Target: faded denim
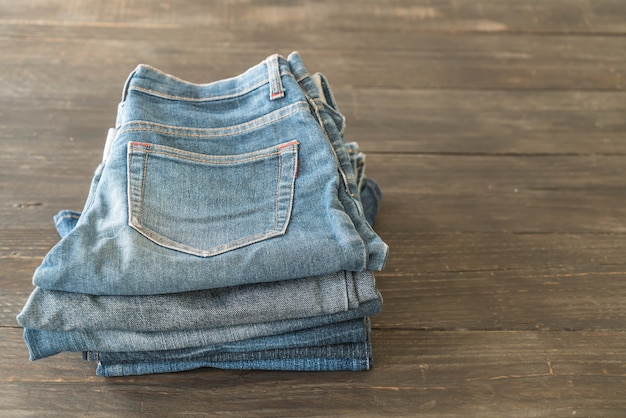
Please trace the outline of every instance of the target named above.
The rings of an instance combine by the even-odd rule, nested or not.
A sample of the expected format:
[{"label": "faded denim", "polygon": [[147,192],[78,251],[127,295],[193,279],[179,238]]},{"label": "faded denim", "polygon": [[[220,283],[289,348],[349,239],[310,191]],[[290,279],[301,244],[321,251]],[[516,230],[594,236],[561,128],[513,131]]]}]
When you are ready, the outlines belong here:
[{"label": "faded denim", "polygon": [[[17,319],[19,324],[26,328],[61,331],[80,330],[99,330],[156,331],[183,330],[244,324],[316,316],[334,313],[357,307],[360,303],[379,298],[372,271],[354,272],[343,271],[331,275],[274,282],[162,295],[128,296],[91,295],[35,288]],[[357,170],[357,183],[361,187],[360,196],[368,223],[373,223],[377,212],[380,192],[377,185],[370,179],[364,179],[364,155],[359,152],[357,143],[349,143],[350,156]],[[55,216],[54,223],[60,236],[64,237],[74,228],[80,216],[79,212],[64,210]]]},{"label": "faded denim", "polygon": [[75,228],[50,251],[32,277],[35,285],[44,289],[100,295],[139,295],[172,293],[333,274],[341,270],[358,271],[382,269],[389,249],[368,224],[359,199],[354,169],[343,138],[344,117],[338,112],[326,80],[317,75],[319,91],[296,52],[287,58],[273,56],[237,77],[208,84],[192,84],[141,64],[129,78],[119,108],[115,136],[106,159],[96,172],[87,202]]},{"label": "faded denim", "polygon": [[163,361],[181,361],[188,360],[218,353],[240,353],[269,350],[285,348],[314,347],[337,344],[367,342],[370,337],[370,318],[358,318],[353,320],[300,330],[279,335],[254,338],[246,340],[205,346],[180,349],[151,351],[114,352],[96,351],[83,352],[83,359],[91,361],[99,361],[109,363],[127,363],[152,361],[156,359]]},{"label": "faded denim", "polygon": [[109,132],[101,164],[96,168],[83,212],[62,211],[54,220],[62,238],[34,273],[33,283],[37,286],[19,317],[32,361],[64,351],[83,351],[87,359],[98,361],[97,375],[114,376],[189,370],[202,367],[285,370],[368,370],[372,364],[368,317],[380,312],[382,299],[375,286],[372,270],[383,269],[389,248],[371,228],[382,196],[376,183],[365,177],[365,157],[354,143],[346,144],[343,137],[345,123],[326,80],[321,74],[308,75],[297,52],[285,59],[274,55],[237,77],[206,84],[192,84],[141,64],[132,74],[124,87],[115,128]]},{"label": "faded denim", "polygon": [[205,329],[165,331],[159,332],[142,332],[107,330],[61,331],[24,329],[24,339],[28,348],[31,361],[55,355],[65,351],[72,352],[97,351],[114,352],[156,351],[203,347],[263,337],[274,336],[278,339],[283,339],[279,335],[372,316],[380,313],[382,300],[373,300],[361,304],[358,308],[334,314],[308,318]]},{"label": "faded denim", "polygon": [[264,284],[253,284],[183,293],[142,296],[97,296],[35,288],[17,319],[19,324],[26,328],[61,331],[84,330],[118,330],[143,332],[152,331],[186,330],[229,326],[318,316],[341,312],[357,308],[361,303],[379,299],[372,272],[367,271],[362,273],[345,272],[319,277],[298,279]]}]

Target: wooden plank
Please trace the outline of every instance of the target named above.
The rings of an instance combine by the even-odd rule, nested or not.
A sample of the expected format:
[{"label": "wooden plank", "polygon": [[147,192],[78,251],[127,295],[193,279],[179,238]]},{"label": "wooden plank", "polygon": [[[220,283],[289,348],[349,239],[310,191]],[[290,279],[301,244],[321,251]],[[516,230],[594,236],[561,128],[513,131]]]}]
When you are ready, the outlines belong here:
[{"label": "wooden plank", "polygon": [[476,273],[421,274],[415,277],[389,277],[381,274],[377,281],[385,302],[382,313],[372,319],[372,325],[377,329],[458,330],[567,330],[571,331],[590,330],[624,330],[626,312],[623,308],[626,299],[623,294],[624,271],[585,273],[566,273],[561,269],[545,274],[512,273],[502,272]]},{"label": "wooden plank", "polygon": [[623,279],[626,275],[624,260],[623,236],[591,235],[445,234],[394,234],[390,240],[391,256],[387,268],[377,275],[377,284],[384,298],[383,313],[373,319],[373,326],[378,328],[455,330],[460,329],[485,330],[624,330],[626,298],[623,291]]},{"label": "wooden plank", "polygon": [[[35,91],[41,97],[92,97],[119,91],[125,78],[137,64],[144,62],[185,79],[197,82],[205,82],[232,76],[259,62],[268,55],[277,52],[285,54],[297,49],[301,52],[309,70],[324,72],[335,85],[374,88],[416,89],[599,90],[623,90],[626,77],[626,65],[621,58],[626,54],[626,44],[617,36],[537,36],[521,37],[513,34],[452,36],[438,33],[417,34],[389,32],[346,32],[324,31],[309,33],[300,32],[273,34],[246,29],[223,31],[205,26],[195,31],[173,30],[149,30],[44,26],[39,33],[13,33],[0,37],[0,48],[6,52],[0,69],[5,75],[0,82],[0,98],[18,98]],[[206,40],[201,46],[194,42],[199,38]],[[133,39],[133,43],[124,43],[123,39]]]},{"label": "wooden plank", "polygon": [[330,29],[379,31],[426,32],[430,31],[453,32],[596,33],[626,33],[626,25],[620,17],[626,12],[623,2],[616,0],[582,0],[575,2],[564,0],[539,1],[531,0],[504,2],[497,0],[484,0],[477,2],[458,0],[395,0],[385,2],[350,0],[339,3],[329,0],[283,4],[263,2],[259,3],[215,1],[210,6],[195,2],[164,3],[157,5],[147,0],[119,3],[96,0],[69,3],[57,0],[40,4],[35,8],[29,7],[28,3],[9,4],[0,9],[0,23],[23,26],[37,26],[42,24],[125,27],[130,26],[143,28],[160,27],[195,28],[205,26],[217,26],[221,28],[244,26],[260,29],[275,29],[293,25],[303,31],[321,31]]},{"label": "wooden plank", "polygon": [[531,158],[520,156],[459,156],[375,154],[368,158],[367,174],[379,182],[385,195],[376,225],[380,231],[391,232],[415,231],[426,232],[484,232],[567,233],[624,233],[625,204],[622,200],[625,178],[623,174],[625,160],[623,156],[600,155],[578,156],[536,156]]},{"label": "wooden plank", "polygon": [[623,348],[626,336],[620,332],[423,332],[375,331],[373,337],[376,365],[372,371],[360,373],[342,373],[232,372],[206,369],[185,373],[106,379],[93,376],[93,365],[84,363],[77,354],[65,354],[31,363],[25,358],[19,330],[0,329],[2,352],[11,354],[0,358],[0,396],[3,400],[0,410],[21,415],[98,413],[102,415],[123,413],[127,416],[186,414],[253,414],[257,416],[389,416],[409,416],[419,412],[429,415],[463,413],[488,417],[518,416],[531,413],[537,416],[590,416],[618,416],[626,409]]},{"label": "wooden plank", "polygon": [[[450,274],[471,275],[483,275],[487,280],[495,275],[534,275],[547,281],[560,272],[564,277],[581,278],[595,274],[609,276],[613,274],[617,276],[626,266],[626,260],[624,256],[626,244],[623,234],[614,234],[502,233],[498,232],[488,233],[425,233],[408,229],[403,232],[393,232],[381,231],[382,239],[392,244],[392,251],[386,267],[378,276],[388,280],[396,280],[400,281],[404,278],[425,279],[432,275],[434,279]],[[614,279],[619,284],[620,278]]]}]

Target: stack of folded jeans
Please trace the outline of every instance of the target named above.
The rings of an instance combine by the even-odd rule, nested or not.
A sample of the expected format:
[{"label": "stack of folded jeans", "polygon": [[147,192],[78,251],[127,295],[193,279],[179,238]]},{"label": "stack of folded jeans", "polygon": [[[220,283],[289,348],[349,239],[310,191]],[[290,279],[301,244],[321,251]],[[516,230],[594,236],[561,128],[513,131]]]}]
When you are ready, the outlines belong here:
[{"label": "stack of folded jeans", "polygon": [[381,194],[375,182],[364,175],[365,159],[355,143],[344,142],[344,123],[326,79],[320,74],[308,74],[297,52],[285,58],[274,54],[239,76],[206,84],[189,83],[143,64],[137,67],[125,84],[115,127],[107,138],[103,161],[97,168],[82,212],[63,211],[54,218],[62,240],[52,248],[34,274],[35,289],[18,317],[32,361],[65,351],[82,352],[85,359],[97,362],[96,374],[104,377],[180,371],[201,368],[288,370],[366,370],[373,366],[368,318],[380,312],[382,300],[375,284],[373,271],[383,269],[389,248],[371,228]]}]

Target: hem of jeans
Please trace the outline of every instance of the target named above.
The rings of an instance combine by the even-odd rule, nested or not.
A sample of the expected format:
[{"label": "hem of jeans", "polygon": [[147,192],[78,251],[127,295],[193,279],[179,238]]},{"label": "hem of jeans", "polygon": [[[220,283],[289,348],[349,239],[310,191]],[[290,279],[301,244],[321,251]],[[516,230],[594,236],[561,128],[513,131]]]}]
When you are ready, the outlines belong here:
[{"label": "hem of jeans", "polygon": [[23,334],[23,338],[27,347],[28,352],[30,361],[34,361],[42,359],[53,355],[55,354],[49,354],[47,355],[38,350],[33,343],[32,338],[30,338],[30,334],[28,333],[28,329],[24,328]]},{"label": "hem of jeans", "polygon": [[[362,304],[355,312],[348,311],[337,314],[325,315],[320,316],[321,322],[317,322],[313,325],[307,324],[293,328],[285,329],[278,333],[262,335],[257,335],[243,339],[254,338],[264,336],[277,335],[305,329],[312,326],[318,327],[339,322],[343,322],[367,316],[371,316],[379,314],[381,310],[381,304],[375,300],[371,300]],[[87,351],[127,351],[127,348],[117,346],[104,348],[93,341],[86,341],[81,339],[80,334],[74,336],[74,333],[69,333],[72,337],[71,347],[62,349],[55,348],[53,353],[51,349],[44,353],[33,351],[36,355],[36,359],[53,356],[64,351],[78,352]],[[181,349],[193,347],[199,347],[203,344],[199,343],[196,345],[183,345],[169,348],[172,349]],[[163,349],[159,348],[136,347],[140,351],[153,351]],[[231,342],[242,341],[242,339],[235,339],[227,341],[213,342],[217,344]],[[109,339],[114,338],[107,334],[100,337]],[[278,324],[286,321],[273,321]],[[97,330],[93,335],[98,335]]]},{"label": "hem of jeans", "polygon": [[[316,312],[306,312],[300,308],[297,312],[292,311],[277,318],[265,319],[261,322],[251,317],[244,320],[229,323],[223,326],[240,326],[253,325],[261,323],[274,323],[278,321],[311,319],[318,317],[340,314],[357,309],[363,303],[378,299],[377,295],[364,298],[355,282],[347,278],[348,273],[353,277],[357,273],[346,271],[342,271],[333,276],[343,283],[337,285],[337,296],[332,296],[323,292],[320,301],[311,307]],[[44,322],[40,322],[34,321],[21,321],[20,325],[48,331],[61,331],[65,332],[78,331],[106,331],[111,329],[99,323],[97,327],[92,324],[82,323],[71,326],[62,325],[52,326]],[[145,332],[161,332],[187,330],[193,330],[198,327],[191,322],[171,328],[138,327],[130,328],[116,326],[116,330],[122,331]],[[41,291],[46,292],[55,292],[68,293],[63,291]],[[213,328],[224,328],[216,324]],[[326,283],[327,287],[335,284]],[[97,300],[100,296],[92,295]]]},{"label": "hem of jeans", "polygon": [[[229,362],[210,362],[192,365],[188,367],[182,367],[167,369],[165,368],[153,371],[135,370],[130,370],[123,365],[117,364],[112,364],[106,365],[99,361],[96,367],[96,375],[102,377],[108,378],[113,377],[123,377],[143,375],[173,373],[177,373],[194,370],[205,369],[244,371],[256,370],[261,371],[288,372],[338,372],[342,371],[355,372],[364,372],[373,369],[373,359],[369,355],[364,358],[352,358],[350,366],[332,368],[314,367],[309,368],[305,367],[282,368],[274,367],[254,367],[250,365],[246,365],[242,367],[227,367]],[[344,361],[347,359],[324,359],[328,362],[337,361]]]},{"label": "hem of jeans", "polygon": [[389,247],[386,243],[382,242],[370,244],[374,250],[369,252],[369,256],[367,266],[368,269],[380,271],[384,269],[388,259],[389,253]]},{"label": "hem of jeans", "polygon": [[381,202],[383,198],[383,196],[382,192],[379,187],[375,182],[374,180],[368,177],[363,177],[363,185],[361,189],[362,190],[367,188],[368,189],[372,191],[372,195],[375,199],[377,203]]}]

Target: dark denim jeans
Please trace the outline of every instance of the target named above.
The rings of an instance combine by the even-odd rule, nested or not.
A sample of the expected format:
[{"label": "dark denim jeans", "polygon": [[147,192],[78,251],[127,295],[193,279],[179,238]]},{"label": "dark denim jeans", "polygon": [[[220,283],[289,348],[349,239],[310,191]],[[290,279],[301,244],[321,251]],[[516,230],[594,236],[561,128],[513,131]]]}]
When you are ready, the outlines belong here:
[{"label": "dark denim jeans", "polygon": [[369,318],[365,318],[297,331],[272,337],[264,337],[226,344],[185,349],[142,352],[84,352],[84,359],[98,362],[96,374],[106,376],[114,376],[190,370],[201,367],[233,369],[300,370],[369,370],[372,364]]},{"label": "dark denim jeans", "polygon": [[99,361],[96,370],[97,375],[108,377],[184,371],[205,367],[236,370],[269,370],[292,371],[368,371],[373,365],[371,344],[368,338],[366,342],[309,347],[287,348],[238,353],[220,353],[182,360],[162,360],[159,355],[154,356],[151,360],[122,363],[114,361]]}]

